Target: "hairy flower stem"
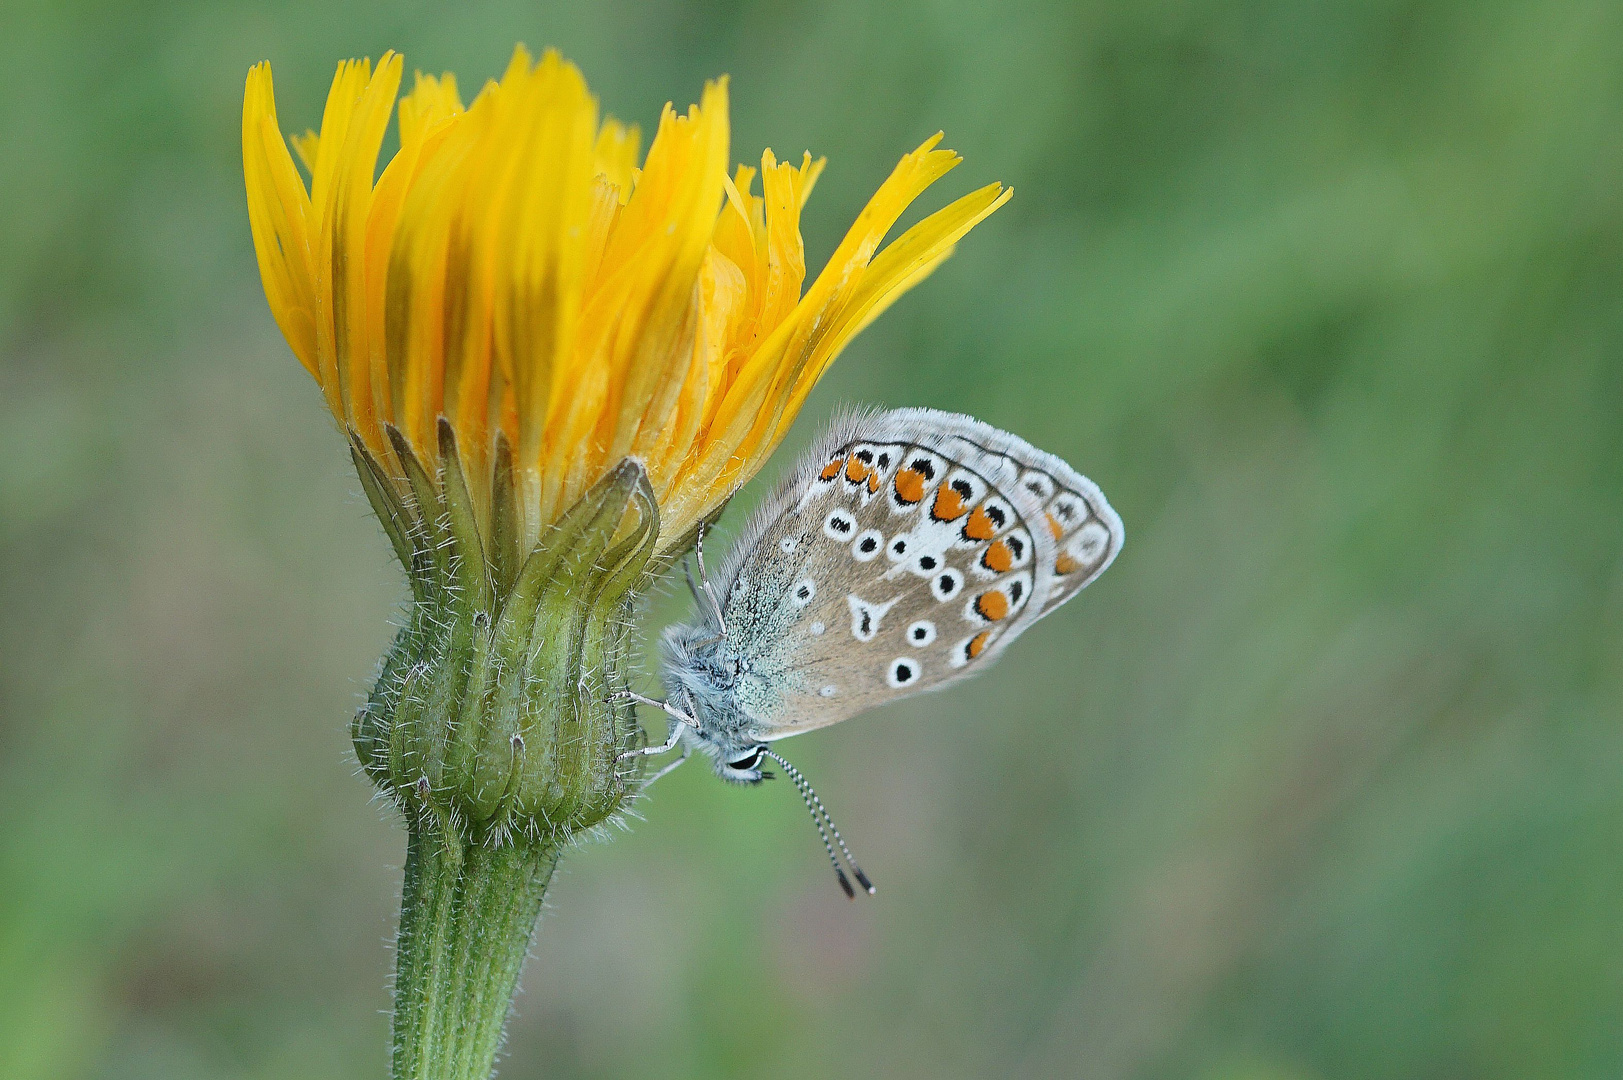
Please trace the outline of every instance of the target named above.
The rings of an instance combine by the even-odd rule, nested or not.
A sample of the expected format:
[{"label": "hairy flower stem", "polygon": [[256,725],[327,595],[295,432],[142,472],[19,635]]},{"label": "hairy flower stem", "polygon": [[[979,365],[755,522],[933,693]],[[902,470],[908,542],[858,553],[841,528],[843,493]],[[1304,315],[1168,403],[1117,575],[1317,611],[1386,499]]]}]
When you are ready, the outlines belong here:
[{"label": "hairy flower stem", "polygon": [[486,1080],[491,1075],[517,981],[560,850],[555,844],[520,841],[495,848],[469,844],[432,817],[412,823],[407,849],[397,959],[393,1029],[393,1080]]}]

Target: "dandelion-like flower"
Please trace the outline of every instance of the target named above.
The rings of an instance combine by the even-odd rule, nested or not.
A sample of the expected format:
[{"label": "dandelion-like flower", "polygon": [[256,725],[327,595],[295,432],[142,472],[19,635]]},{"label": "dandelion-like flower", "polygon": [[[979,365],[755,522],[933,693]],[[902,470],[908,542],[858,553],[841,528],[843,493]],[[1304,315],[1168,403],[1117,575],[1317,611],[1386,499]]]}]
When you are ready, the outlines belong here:
[{"label": "dandelion-like flower", "polygon": [[399,151],[373,183],[376,162],[402,75],[400,56],[340,65],[319,131],[292,140],[312,179],[307,190],[280,133],[267,64],[252,69],[244,103],[244,160],[253,235],[269,303],[293,351],[320,384],[335,418],[393,483],[410,485],[406,448],[430,471],[440,462],[442,416],[456,439],[477,520],[493,535],[493,460],[509,457],[517,491],[515,540],[522,551],[625,457],[642,461],[661,511],[660,546],[669,550],[760,468],[784,435],[816,381],[855,334],[951,253],[954,243],[1009,196],[992,183],[924,219],[881,250],[880,242],[911,202],[961,160],[932,137],[898,163],[805,294],[800,216],[824,162],[779,163],[767,150],[758,169],[742,166],[730,177],[726,80],[707,84],[701,102],[680,115],[667,105],[644,161],[637,128],[601,117],[579,70],[549,50],[536,64],[519,48],[505,74],[463,107],[453,76],[422,77],[399,103]]},{"label": "dandelion-like flower", "polygon": [[[259,64],[247,76],[242,135],[249,218],[265,292],[278,324],[348,438],[360,479],[412,583],[413,607],[353,728],[361,764],[411,822],[396,1018],[396,1073],[415,1076],[444,1049],[428,1031],[447,1024],[445,996],[430,986],[445,941],[421,930],[441,913],[479,907],[467,890],[523,893],[535,904],[507,915],[524,942],[556,855],[572,834],[614,815],[636,784],[618,758],[643,736],[623,701],[630,600],[649,572],[680,553],[779,444],[817,380],[852,337],[951,253],[954,243],[1010,195],[995,182],[959,199],[880,246],[906,207],[960,160],[933,137],[901,159],[808,288],[799,219],[824,162],[779,163],[771,152],[731,173],[726,80],[713,81],[684,115],[667,105],[644,157],[637,128],[601,115],[579,70],[549,50],[537,63],[520,47],[503,75],[464,106],[453,76],[420,76],[395,108],[404,65],[397,54],[339,64],[318,131],[290,139],[310,178],[302,179],[276,114],[269,65]],[[501,1015],[468,1021],[458,1055],[494,1054]],[[392,112],[398,114],[399,149],[379,174],[376,166]],[[491,959],[511,992],[518,956]],[[488,925],[464,945],[475,951],[503,937]]]}]

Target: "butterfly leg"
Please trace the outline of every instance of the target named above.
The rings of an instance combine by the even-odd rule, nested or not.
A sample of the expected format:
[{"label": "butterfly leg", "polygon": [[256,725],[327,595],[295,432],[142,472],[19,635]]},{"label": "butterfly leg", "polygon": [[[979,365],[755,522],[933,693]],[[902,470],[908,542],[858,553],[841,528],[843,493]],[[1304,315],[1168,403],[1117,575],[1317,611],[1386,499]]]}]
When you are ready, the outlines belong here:
[{"label": "butterfly leg", "polygon": [[662,767],[654,774],[641,783],[639,790],[645,791],[654,783],[667,774],[684,764],[690,755],[690,749],[684,744],[681,753],[678,758]]},{"label": "butterfly leg", "polygon": [[[698,731],[698,724],[694,719],[667,702],[662,702],[628,690],[616,692],[616,697],[632,700],[638,704],[656,707],[664,711],[672,720],[667,741],[660,746],[646,747],[619,754],[616,760],[639,756],[651,756],[666,753],[675,748],[680,741],[683,725]],[[684,759],[687,752],[684,748]]]}]

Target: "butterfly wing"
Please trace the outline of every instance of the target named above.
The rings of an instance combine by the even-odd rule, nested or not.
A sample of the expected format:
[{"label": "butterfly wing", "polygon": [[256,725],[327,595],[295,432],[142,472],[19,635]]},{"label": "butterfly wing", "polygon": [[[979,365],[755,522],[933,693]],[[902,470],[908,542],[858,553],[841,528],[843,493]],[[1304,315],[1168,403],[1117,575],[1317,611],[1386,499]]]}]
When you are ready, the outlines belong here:
[{"label": "butterfly wing", "polygon": [[986,667],[1014,638],[1102,573],[1121,548],[1122,525],[1096,486],[1058,458],[970,417],[923,408],[846,416],[800,460],[790,477],[747,527],[720,577],[729,643],[740,667],[736,691],[739,705],[757,721],[754,736],[770,740],[838,722],[887,701],[946,685]]}]

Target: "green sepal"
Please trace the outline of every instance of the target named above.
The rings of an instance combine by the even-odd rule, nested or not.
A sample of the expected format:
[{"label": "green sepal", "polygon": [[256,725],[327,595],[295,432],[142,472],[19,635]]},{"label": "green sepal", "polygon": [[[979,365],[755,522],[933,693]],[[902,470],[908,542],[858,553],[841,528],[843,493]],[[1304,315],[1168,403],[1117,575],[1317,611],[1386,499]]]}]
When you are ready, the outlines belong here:
[{"label": "green sepal", "polygon": [[487,557],[491,570],[492,584],[496,597],[507,597],[521,568],[520,547],[520,524],[511,446],[504,432],[497,431],[491,469],[491,502],[489,543]]},{"label": "green sepal", "polygon": [[405,516],[405,511],[390,482],[379,467],[375,459],[359,438],[357,433],[351,430],[349,436],[351,455],[364,491],[402,566],[408,573],[412,572],[412,528]]},{"label": "green sepal", "polygon": [[639,478],[646,484],[646,473],[640,462],[627,458],[596,484],[544,534],[518,574],[498,622],[497,638],[506,653],[528,638],[543,590],[560,572],[574,581],[583,566],[591,566],[603,554],[629,509]]},{"label": "green sepal", "polygon": [[443,497],[450,537],[454,540],[454,577],[461,590],[461,603],[475,611],[489,611],[491,591],[475,506],[467,484],[454,430],[449,421],[441,415],[437,424]]},{"label": "green sepal", "polygon": [[445,512],[439,491],[402,432],[392,424],[385,424],[384,429],[403,467],[412,497],[411,516],[415,527],[412,538],[415,558],[419,565],[413,567],[414,573],[432,574],[438,583],[448,583],[450,558],[448,533],[445,527]]},{"label": "green sepal", "polygon": [[[488,702],[476,771],[482,780],[476,812],[481,818],[493,817],[499,804],[508,803],[521,820],[595,816],[585,790],[606,780],[579,752],[585,746],[617,747],[616,716],[605,691],[581,678],[582,652],[598,653],[598,639],[612,628],[593,602],[611,577],[601,565],[630,510],[637,507],[640,542],[651,550],[658,519],[645,469],[628,458],[590,489],[546,534],[523,568],[494,630],[495,661],[514,676],[498,680],[495,698]],[[643,498],[655,517],[651,531]],[[621,580],[620,598],[631,583]]]}]

